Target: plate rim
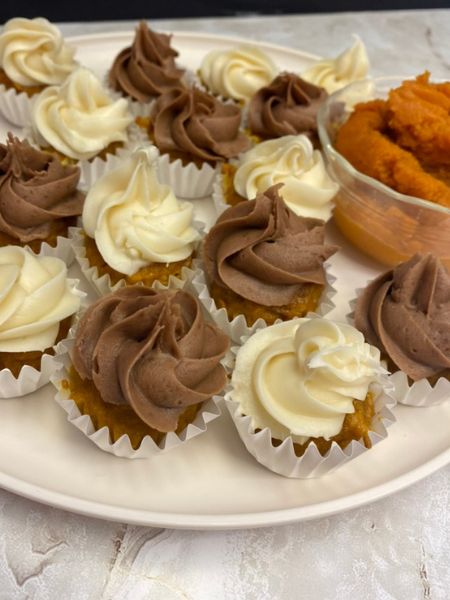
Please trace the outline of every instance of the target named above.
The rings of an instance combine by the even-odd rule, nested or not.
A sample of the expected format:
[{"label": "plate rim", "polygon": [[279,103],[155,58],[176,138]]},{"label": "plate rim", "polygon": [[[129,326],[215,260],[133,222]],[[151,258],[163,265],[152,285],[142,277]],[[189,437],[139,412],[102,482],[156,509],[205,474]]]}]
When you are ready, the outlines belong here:
[{"label": "plate rim", "polygon": [[145,526],[175,529],[200,530],[223,530],[265,527],[281,525],[327,517],[374,502],[402,490],[450,464],[450,447],[428,461],[393,479],[368,489],[336,499],[298,507],[253,513],[216,514],[212,515],[185,513],[172,513],[126,508],[83,499],[47,489],[0,472],[0,487],[8,491],[34,501],[82,515],[109,521]]},{"label": "plate rim", "polygon": [[[122,506],[94,501],[59,492],[0,471],[0,487],[10,492],[40,503],[86,516],[111,521],[139,525],[177,529],[214,530],[223,530],[275,526],[330,516],[348,510],[366,505],[399,491],[419,481],[450,463],[450,447],[412,469],[382,483],[346,496],[313,504],[267,511],[206,514],[184,513],[127,508]],[[277,44],[256,40],[247,40],[238,36],[222,35],[205,32],[170,30],[174,37],[186,41],[196,39],[211,44],[218,41],[233,45],[246,43],[255,45],[269,51],[280,52],[293,58],[301,58],[317,61],[320,57],[311,53]],[[133,35],[133,30],[124,30],[69,36],[64,37],[67,42],[80,46],[104,41],[114,41],[126,43]],[[165,34],[169,30],[162,30]],[[279,476],[274,473],[274,478]]]}]

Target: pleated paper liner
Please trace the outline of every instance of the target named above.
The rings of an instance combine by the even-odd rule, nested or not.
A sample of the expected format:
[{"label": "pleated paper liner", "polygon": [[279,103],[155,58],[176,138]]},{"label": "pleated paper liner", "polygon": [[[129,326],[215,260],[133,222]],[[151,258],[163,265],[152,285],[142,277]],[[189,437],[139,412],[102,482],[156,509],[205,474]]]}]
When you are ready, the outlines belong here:
[{"label": "pleated paper liner", "polygon": [[[100,274],[97,267],[91,265],[86,255],[85,234],[81,228],[70,228],[69,232],[71,242],[75,257],[83,274],[87,280],[93,287],[100,297],[127,285],[125,277],[115,283],[113,283],[109,274]],[[169,281],[174,285],[183,286],[185,281],[189,281],[194,275],[194,270],[184,265],[181,270],[181,278],[170,274]]]},{"label": "pleated paper liner", "polygon": [[[259,329],[268,326],[266,322],[260,318],[251,326],[248,326],[244,315],[239,315],[230,321],[226,308],[218,308],[209,291],[202,261],[198,259],[193,262],[194,273],[189,282],[189,286],[212,317],[213,321],[227,334],[234,343],[239,344],[242,337],[251,335]],[[317,307],[314,312],[321,316],[325,316],[335,308],[333,298],[336,294],[336,289],[332,286],[336,280],[335,276],[331,272],[331,265],[330,261],[324,261],[324,267],[326,274],[326,283]]]},{"label": "pleated paper liner", "polygon": [[[77,328],[73,328],[70,333],[71,338],[66,340],[63,345],[63,350],[58,355],[59,367],[57,372],[52,375],[51,380],[57,391],[55,399],[67,414],[68,421],[78,429],[102,450],[119,457],[132,459],[139,458],[149,458],[177,447],[206,431],[209,423],[222,415],[219,405],[223,398],[224,391],[221,395],[214,396],[203,404],[192,422],[180,433],[170,432],[165,435],[158,445],[149,435],[145,436],[137,449],[133,448],[129,437],[126,433],[114,442],[108,427],[103,427],[97,430],[90,416],[81,414],[76,402],[70,398],[70,391],[67,386],[63,386],[62,382],[70,377],[69,371],[71,366],[70,352],[73,345]],[[167,287],[156,282],[152,287],[159,290],[170,289],[186,289],[184,281],[172,279]],[[230,350],[221,362],[229,374],[234,359]],[[209,318],[208,314],[204,312],[205,318]]]},{"label": "pleated paper liner", "polygon": [[14,88],[7,88],[4,84],[0,84],[0,112],[7,121],[13,125],[19,127],[26,127],[31,121],[32,106],[34,99],[38,94],[30,97],[24,92],[19,92]]},{"label": "pleated paper liner", "polygon": [[[450,381],[445,377],[440,377],[432,384],[425,378],[412,383],[403,371],[399,370],[389,375],[389,380],[393,386],[393,390],[392,394],[398,403],[404,405],[423,408],[435,405],[441,404],[446,401],[450,400]],[[350,303],[351,312],[347,315],[347,319],[350,324],[354,325],[354,312],[357,299],[364,289],[359,287],[356,291],[356,297]]]},{"label": "pleated paper liner", "polygon": [[[54,354],[43,353],[41,358],[40,365],[38,369],[29,365],[23,365],[17,377],[12,372],[9,368],[0,370],[0,399],[25,396],[37,390],[45,385],[49,382],[52,375],[59,367],[59,355],[65,352],[65,338],[53,346],[53,350]],[[86,293],[78,287],[80,280],[72,279],[67,279],[78,297],[80,297],[83,305],[86,297]],[[72,321],[75,322],[77,316],[73,314]],[[68,337],[71,336],[71,330],[69,330]]]},{"label": "pleated paper liner", "polygon": [[[329,449],[323,456],[319,451],[317,446],[313,441],[309,444],[304,454],[300,457],[296,455],[292,437],[288,437],[279,446],[274,446],[270,429],[266,428],[256,432],[252,424],[252,418],[241,411],[239,399],[235,396],[232,385],[230,390],[225,394],[225,403],[241,439],[249,453],[261,464],[270,470],[286,477],[303,479],[320,477],[332,472],[341,466],[370,450],[365,445],[363,440],[353,440],[343,449],[334,441]],[[395,400],[391,394],[391,385],[386,377],[381,382],[372,384],[368,390],[374,395],[375,414],[372,421],[371,430],[368,435],[372,447],[387,437],[387,428],[396,420],[390,409],[395,405]],[[235,357],[240,347],[233,347],[232,351]],[[244,336],[240,342],[244,343],[248,338]]]}]

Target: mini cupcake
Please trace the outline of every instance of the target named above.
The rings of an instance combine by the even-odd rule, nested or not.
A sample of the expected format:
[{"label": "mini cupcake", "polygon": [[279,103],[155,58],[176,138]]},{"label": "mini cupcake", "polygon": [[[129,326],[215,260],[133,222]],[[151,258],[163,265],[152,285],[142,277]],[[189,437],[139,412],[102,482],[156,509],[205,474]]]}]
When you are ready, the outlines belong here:
[{"label": "mini cupcake", "polygon": [[365,79],[368,75],[370,65],[365,46],[359,36],[353,35],[355,39],[353,45],[334,58],[321,60],[308,69],[301,73],[302,79],[325,89],[329,95],[353,82]]},{"label": "mini cupcake", "polygon": [[76,225],[77,217],[81,214],[85,195],[77,189],[80,176],[80,168],[61,164],[58,158],[32,147],[26,140],[21,141],[10,133],[5,144],[0,144],[0,246],[14,244],[31,247],[33,251],[40,252],[43,242],[60,253],[60,258],[66,258],[69,254],[68,227]]},{"label": "mini cupcake", "polygon": [[199,72],[200,80],[212,94],[231,99],[243,103],[247,103],[259,88],[269,85],[279,71],[270,58],[257,47],[243,45],[229,50],[213,50],[204,57]]},{"label": "mini cupcake", "polygon": [[200,305],[194,297],[182,290],[169,290],[157,291],[144,287],[132,287],[119,290],[100,299],[88,308],[78,325],[72,351],[72,365],[66,359],[67,367],[52,380],[60,391],[57,398],[69,414],[69,419],[104,450],[130,458],[148,456],[188,439],[206,429],[206,422],[220,414],[211,399],[222,392],[226,382],[225,369],[221,364],[229,345],[229,340],[219,329],[205,322]]},{"label": "mini cupcake", "polygon": [[109,72],[109,83],[112,88],[127,97],[140,103],[147,103],[163,93],[184,87],[183,78],[185,71],[176,66],[175,59],[179,54],[171,45],[171,35],[156,32],[149,28],[145,22],[141,21],[136,29],[135,37],[131,46],[124,49],[117,55]]},{"label": "mini cupcake", "polygon": [[394,419],[387,406],[395,403],[383,390],[386,371],[381,367],[379,350],[365,342],[362,334],[348,324],[337,323],[315,316],[277,324],[257,332],[246,341],[237,351],[230,392],[226,396],[227,405],[245,446],[262,465],[287,477],[318,477],[360,454],[387,435],[384,426]]},{"label": "mini cupcake", "polygon": [[397,401],[415,405],[428,405],[450,398],[450,275],[438,258],[430,254],[424,256],[416,254],[411,259],[384,273],[371,282],[360,294],[356,303],[354,315],[355,326],[361,331],[369,342],[380,349],[383,357],[388,363],[389,370],[394,373],[392,379],[396,386]]},{"label": "mini cupcake", "polygon": [[328,176],[321,153],[314,149],[309,139],[304,135],[286,136],[260,143],[242,155],[236,162],[223,164],[219,185],[215,187],[214,199],[219,212],[224,203],[231,205],[253,198],[275,184],[284,184],[279,192],[288,207],[298,215],[316,218],[326,221],[330,218],[334,205],[332,200],[340,187]]},{"label": "mini cupcake", "polygon": [[58,28],[43,18],[28,19],[24,18],[13,18],[6,23],[0,36],[0,112],[11,122],[22,127],[29,121],[31,112],[31,98],[50,85],[61,85],[70,73],[76,68],[77,64],[74,60],[74,50],[65,43]]},{"label": "mini cupcake", "polygon": [[324,89],[308,82],[293,73],[283,73],[278,76],[267,86],[260,89],[251,99],[248,110],[248,126],[250,133],[261,139],[271,139],[289,135],[306,134],[316,146],[318,144],[317,129],[317,114],[320,107],[327,98],[327,94]]},{"label": "mini cupcake", "polygon": [[185,278],[185,268],[190,267],[194,250],[200,239],[200,235],[193,225],[193,207],[191,203],[178,201],[170,188],[159,183],[155,169],[158,156],[156,148],[148,146],[136,151],[116,169],[111,171],[98,180],[87,194],[82,217],[84,233],[78,232],[74,237],[75,253],[86,276],[102,294],[123,284],[132,285],[139,283],[150,286],[156,281],[166,285],[170,277]]},{"label": "mini cupcake", "polygon": [[63,261],[54,257],[36,255],[28,249],[17,246],[5,246],[0,248],[0,392],[2,398],[24,395],[37,389],[48,382],[54,365],[54,346],[66,337],[71,324],[71,317],[79,310],[82,293],[75,288],[76,282],[67,278],[67,267]]},{"label": "mini cupcake", "polygon": [[204,197],[211,194],[216,165],[234,157],[248,149],[251,142],[240,128],[241,112],[239,107],[231,103],[225,104],[213,96],[194,87],[189,89],[175,90],[159,97],[153,107],[150,119],[149,134],[162,155],[159,164],[159,170],[162,181],[172,187],[177,195],[184,198]]},{"label": "mini cupcake", "polygon": [[327,283],[324,263],[338,248],[324,244],[324,222],[314,219],[299,217],[286,206],[278,192],[281,186],[274,186],[254,199],[229,208],[222,214],[205,238],[203,248],[203,262],[209,293],[215,305],[214,309],[225,309],[230,321],[243,314],[248,328],[261,319],[267,324],[273,324],[277,319],[288,320],[318,309]]},{"label": "mini cupcake", "polygon": [[33,135],[36,141],[43,150],[56,154],[64,162],[71,164],[91,162],[97,157],[105,161],[130,142],[130,126],[133,121],[126,99],[113,100],[108,94],[94,74],[85,68],[79,68],[72,73],[61,87],[52,86],[43,91],[36,100],[33,107]]}]

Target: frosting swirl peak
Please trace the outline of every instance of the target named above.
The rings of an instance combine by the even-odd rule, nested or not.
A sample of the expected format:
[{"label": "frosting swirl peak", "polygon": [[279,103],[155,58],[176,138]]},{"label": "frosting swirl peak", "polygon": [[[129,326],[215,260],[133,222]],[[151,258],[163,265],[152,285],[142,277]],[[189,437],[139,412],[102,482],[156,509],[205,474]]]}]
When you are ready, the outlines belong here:
[{"label": "frosting swirl peak", "polygon": [[249,127],[253,133],[263,138],[272,138],[303,133],[309,137],[315,139],[317,132],[316,116],[319,108],[326,98],[327,94],[324,89],[306,81],[292,73],[282,73],[267,86],[260,89],[252,98],[249,105]]},{"label": "frosting swirl peak", "polygon": [[291,302],[305,283],[312,283],[323,285],[325,281],[323,262],[336,251],[335,247],[325,245],[323,221],[299,217],[286,206],[278,193],[281,184],[270,188],[253,200],[246,201],[229,208],[221,215],[204,240],[203,256],[208,280],[224,288],[228,288],[245,299],[267,306],[281,306]]},{"label": "frosting swirl peak", "polygon": [[11,81],[25,87],[48,85],[60,85],[77,66],[73,58],[74,50],[65,43],[58,28],[50,23],[47,19],[39,17],[34,19],[18,18],[13,18],[6,23],[0,37],[0,65]]},{"label": "frosting swirl peak", "polygon": [[450,274],[435,256],[430,254],[423,256],[418,254],[407,261],[381,275],[368,285],[358,299],[355,311],[355,326],[362,331],[369,342],[378,347],[399,369],[403,371],[414,381],[437,375],[450,367]]},{"label": "frosting swirl peak", "polygon": [[63,219],[69,219],[81,214],[85,194],[77,190],[80,174],[79,167],[63,166],[56,157],[33,148],[26,140],[21,141],[9,133],[6,144],[0,144],[0,231],[24,244],[36,239],[46,239],[52,230],[52,224]]},{"label": "frosting swirl peak", "polygon": [[149,28],[143,20],[138,26],[132,46],[124,49],[117,55],[109,73],[109,82],[114,89],[140,102],[148,102],[154,97],[173,89],[183,87],[182,77],[185,71],[177,68],[175,64],[175,58],[179,53],[171,47],[171,35],[157,33]]},{"label": "frosting swirl peak", "polygon": [[211,95],[194,87],[190,89],[176,90],[167,93],[159,97],[153,109],[152,116],[155,143],[161,152],[167,153],[174,152],[180,153],[191,159],[197,159],[214,162],[231,158],[248,149],[250,142],[244,133],[240,131],[241,112],[238,106],[231,104],[224,104]]},{"label": "frosting swirl peak", "polygon": [[147,287],[133,286],[105,296],[89,307],[79,323],[73,354],[73,365],[82,379],[91,379],[105,403],[129,405],[145,423],[161,432],[174,431],[181,415],[187,407],[203,402],[222,391],[226,381],[225,371],[220,362],[229,347],[229,340],[219,329],[204,320],[199,303],[193,296],[183,291],[156,291]]}]

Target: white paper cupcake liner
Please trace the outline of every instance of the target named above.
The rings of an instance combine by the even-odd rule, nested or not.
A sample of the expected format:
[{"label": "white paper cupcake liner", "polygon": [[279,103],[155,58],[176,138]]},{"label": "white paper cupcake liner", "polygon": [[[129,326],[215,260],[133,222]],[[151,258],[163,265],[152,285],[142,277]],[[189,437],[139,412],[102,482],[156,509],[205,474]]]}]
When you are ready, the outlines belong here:
[{"label": "white paper cupcake liner", "polygon": [[138,449],[133,448],[128,435],[122,435],[116,442],[112,442],[109,428],[105,426],[96,430],[90,415],[82,415],[75,401],[70,398],[70,391],[61,386],[61,381],[69,379],[70,357],[67,353],[60,358],[60,369],[52,375],[51,380],[57,391],[55,399],[67,414],[68,421],[78,429],[103,451],[108,452],[118,457],[133,459],[140,458],[149,458],[174,448],[205,432],[209,423],[220,416],[221,412],[218,403],[221,397],[213,397],[205,403],[192,422],[179,434],[170,431],[163,439],[160,446],[149,436],[145,436]]},{"label": "white paper cupcake liner", "polygon": [[31,122],[31,116],[32,106],[35,96],[30,97],[24,92],[18,92],[13,88],[7,88],[4,84],[0,84],[0,112],[6,120],[13,125],[21,127],[24,127]]},{"label": "white paper cupcake liner", "polygon": [[[62,387],[61,382],[68,379],[71,362],[70,354],[73,346],[77,327],[73,327],[70,331],[67,339],[61,343],[61,348],[57,355],[58,369],[51,377],[51,381],[58,391],[54,398],[66,412],[68,421],[83,433],[102,450],[119,457],[134,459],[139,458],[149,458],[178,446],[187,441],[206,431],[207,425],[221,415],[220,403],[223,399],[224,391],[221,395],[213,396],[209,401],[205,402],[193,421],[179,435],[172,431],[164,437],[160,445],[156,444],[150,436],[145,437],[137,450],[133,448],[128,435],[121,436],[116,442],[112,442],[109,428],[105,426],[100,429],[96,430],[90,415],[82,415],[75,401],[70,398],[70,390]],[[186,288],[185,282],[173,278],[166,287],[158,282],[153,286],[159,290]],[[230,373],[234,360],[231,350],[229,350],[221,362],[228,374]],[[204,312],[205,318],[209,318],[208,313]]]},{"label": "white paper cupcake liner", "polygon": [[[404,372],[399,370],[393,373],[389,376],[389,380],[393,387],[392,395],[399,404],[417,407],[426,407],[440,404],[450,399],[450,381],[444,377],[439,378],[435,385],[431,385],[427,379],[421,379],[410,384],[407,376]],[[354,312],[358,298],[365,288],[357,288],[355,292],[356,297],[350,301],[350,311],[347,315],[347,321],[354,326]]]},{"label": "white paper cupcake liner", "polygon": [[200,169],[194,162],[183,167],[182,161],[178,159],[172,162],[167,154],[161,154],[158,160],[158,169],[159,181],[164,184],[169,185],[177,197],[184,199],[189,199],[204,198],[212,193],[213,184],[216,172],[215,168],[205,162]]},{"label": "white paper cupcake liner", "polygon": [[[61,340],[53,347],[54,355],[44,353],[42,356],[39,369],[26,365],[22,367],[17,377],[8,369],[4,369],[0,370],[0,399],[4,399],[25,396],[39,389],[48,383],[53,373],[60,368],[60,355],[64,353],[66,340]],[[78,287],[80,280],[72,279],[68,279],[76,295],[80,297],[83,308],[86,295],[86,293]],[[48,255],[43,252],[38,255]],[[73,315],[74,322],[77,315]],[[70,330],[68,336],[72,335]]]},{"label": "white paper cupcake liner", "polygon": [[[189,287],[212,317],[213,321],[229,336],[234,343],[240,344],[242,336],[250,336],[258,330],[269,325],[261,317],[250,327],[248,326],[244,315],[238,315],[231,321],[225,308],[218,308],[209,291],[203,265],[201,259],[196,259],[193,263],[193,267],[195,271],[188,284]],[[336,279],[330,272],[331,268],[329,261],[324,261],[324,267],[326,274],[326,284],[322,293],[320,301],[314,313],[320,316],[325,316],[336,307],[332,299],[335,295],[336,291],[333,285]]]},{"label": "white paper cupcake liner", "polygon": [[[100,275],[97,267],[91,265],[86,257],[85,238],[82,228],[70,228],[70,237],[75,257],[83,274],[87,280],[93,287],[99,296],[102,296],[117,290],[126,285],[125,279],[121,279],[117,283],[113,284],[109,274]],[[183,287],[185,282],[189,281],[194,275],[194,270],[187,267],[182,267],[182,277],[180,278],[171,275],[169,279],[169,286]],[[161,283],[155,282],[154,286]]]},{"label": "white paper cupcake liner", "polygon": [[[310,443],[304,454],[299,458],[295,453],[292,437],[287,438],[277,447],[273,446],[271,432],[266,428],[256,433],[251,424],[251,417],[242,414],[240,410],[240,404],[233,396],[232,390],[225,395],[225,402],[237,430],[246,448],[258,462],[270,470],[286,477],[303,479],[320,477],[333,471],[344,464],[354,459],[370,449],[366,448],[362,440],[353,440],[344,450],[334,441],[328,452],[323,457],[314,442]],[[387,429],[396,419],[390,409],[396,403],[379,384],[374,384],[370,389],[375,395],[375,408],[376,414],[372,424],[373,430],[368,434],[372,447],[388,436]]]},{"label": "white paper cupcake liner", "polygon": [[42,243],[39,255],[60,258],[69,267],[73,262],[75,257],[71,241],[69,238],[58,236],[56,246],[52,246],[45,242]]}]

